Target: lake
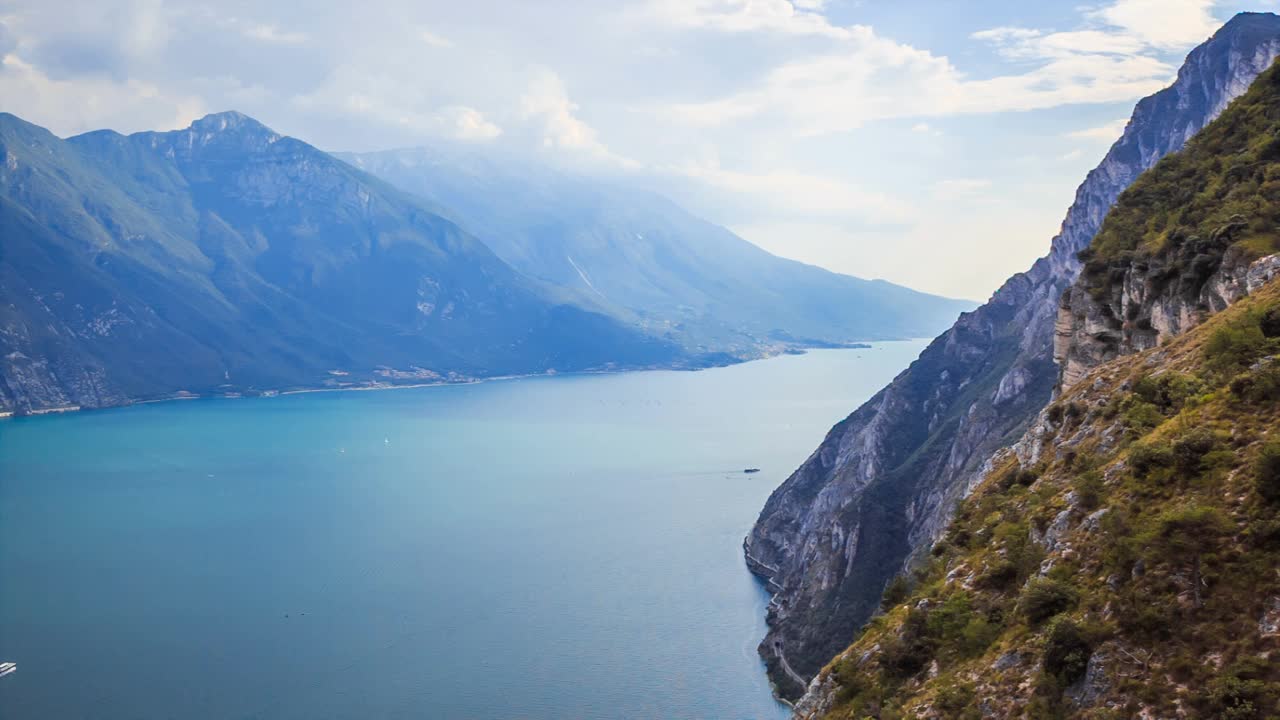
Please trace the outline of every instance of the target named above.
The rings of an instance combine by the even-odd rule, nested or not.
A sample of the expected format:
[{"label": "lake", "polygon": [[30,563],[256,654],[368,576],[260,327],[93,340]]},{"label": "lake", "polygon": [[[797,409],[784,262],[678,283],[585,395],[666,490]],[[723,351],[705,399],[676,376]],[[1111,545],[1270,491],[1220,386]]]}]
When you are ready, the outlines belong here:
[{"label": "lake", "polygon": [[789,711],[773,699],[754,646],[763,638],[767,595],[744,567],[740,543],[769,494],[819,443],[827,430],[909,364],[926,341],[878,343],[872,349],[819,351],[703,371],[564,376],[380,392],[312,393],[260,399],[184,401],[67,415],[0,420],[0,661],[18,662],[18,671],[0,679],[0,716],[8,720],[58,718],[306,719],[343,718],[786,718]]}]

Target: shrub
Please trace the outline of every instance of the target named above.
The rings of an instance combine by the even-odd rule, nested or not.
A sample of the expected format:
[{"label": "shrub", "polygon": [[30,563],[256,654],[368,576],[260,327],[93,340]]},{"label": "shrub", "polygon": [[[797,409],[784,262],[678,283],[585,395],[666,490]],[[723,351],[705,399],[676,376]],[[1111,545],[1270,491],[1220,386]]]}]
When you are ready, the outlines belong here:
[{"label": "shrub", "polygon": [[1191,588],[1194,606],[1198,608],[1202,606],[1202,566],[1204,556],[1214,552],[1225,537],[1232,533],[1235,527],[1228,517],[1216,508],[1192,503],[1168,510],[1159,516],[1146,537],[1149,546],[1163,559],[1172,565],[1183,565],[1189,567]]},{"label": "shrub", "polygon": [[1087,511],[1095,509],[1100,505],[1103,486],[1103,476],[1098,470],[1090,470],[1080,474],[1076,479],[1074,485],[1080,507]]},{"label": "shrub", "polygon": [[1262,314],[1260,321],[1260,329],[1265,337],[1270,338],[1275,338],[1280,337],[1280,307],[1273,307]]},{"label": "shrub", "polygon": [[905,601],[909,595],[910,591],[910,585],[907,579],[902,575],[897,575],[887,585],[882,596],[881,602],[881,606],[885,611],[889,610]]},{"label": "shrub", "polygon": [[1130,430],[1133,435],[1140,436],[1159,426],[1166,418],[1155,404],[1131,398],[1129,402],[1124,403],[1122,421],[1125,427]]},{"label": "shrub", "polygon": [[1054,621],[1050,627],[1044,653],[1043,666],[1045,672],[1057,678],[1062,685],[1070,685],[1084,676],[1093,649],[1084,634],[1077,625],[1068,618],[1062,617]]},{"label": "shrub", "polygon": [[1182,409],[1188,400],[1200,394],[1203,390],[1203,383],[1194,377],[1174,372],[1167,372],[1157,376],[1147,376],[1140,379],[1135,383],[1133,393],[1143,401],[1155,406],[1162,414],[1168,415]]},{"label": "shrub", "polygon": [[1264,353],[1267,346],[1267,340],[1258,324],[1246,322],[1219,327],[1210,335],[1204,350],[1206,361],[1213,368],[1224,371],[1246,367]]},{"label": "shrub", "polygon": [[1264,445],[1255,465],[1255,485],[1260,496],[1268,503],[1275,503],[1280,502],[1280,441],[1273,440]]},{"label": "shrub", "polygon": [[997,482],[998,486],[1004,490],[1008,490],[1016,486],[1029,486],[1035,483],[1039,476],[1034,470],[1028,468],[1024,469],[1018,464],[1014,462],[999,478]]},{"label": "shrub", "polygon": [[886,678],[895,681],[905,680],[917,674],[926,667],[933,658],[934,648],[927,635],[927,611],[911,608],[898,635],[887,640],[883,644],[879,662]]},{"label": "shrub", "polygon": [[1171,448],[1174,466],[1182,473],[1191,476],[1198,475],[1204,468],[1206,455],[1213,451],[1216,444],[1216,440],[1211,431],[1205,428],[1197,428],[1180,436],[1173,441]]},{"label": "shrub", "polygon": [[981,715],[974,706],[975,692],[972,685],[951,685],[944,686],[937,694],[934,707],[941,713],[943,718],[967,718],[971,717],[980,718]]},{"label": "shrub", "polygon": [[1253,657],[1235,664],[1210,684],[1204,700],[1213,717],[1225,720],[1260,720],[1275,717],[1275,709],[1280,700],[1280,683],[1267,681],[1268,669],[1264,662]]},{"label": "shrub", "polygon": [[1004,590],[1014,585],[1018,581],[1019,569],[1015,563],[1005,558],[999,558],[990,563],[976,579],[976,585],[981,588],[992,590]]},{"label": "shrub", "polygon": [[1172,449],[1167,443],[1159,442],[1153,442],[1136,445],[1129,451],[1129,463],[1135,474],[1139,477],[1145,477],[1155,470],[1172,466],[1174,462],[1174,455]]},{"label": "shrub", "polygon": [[868,683],[866,677],[861,673],[857,663],[854,659],[845,657],[835,663],[832,673],[839,687],[837,699],[841,702],[849,702],[867,689]]},{"label": "shrub", "polygon": [[1075,604],[1077,597],[1075,590],[1062,582],[1045,578],[1036,578],[1031,581],[1024,590],[1019,601],[1019,609],[1032,625],[1037,625],[1069,609]]},{"label": "shrub", "polygon": [[1242,400],[1253,403],[1275,402],[1280,399],[1280,369],[1274,363],[1255,372],[1250,372],[1242,374],[1233,379],[1230,385],[1230,389],[1233,395]]}]

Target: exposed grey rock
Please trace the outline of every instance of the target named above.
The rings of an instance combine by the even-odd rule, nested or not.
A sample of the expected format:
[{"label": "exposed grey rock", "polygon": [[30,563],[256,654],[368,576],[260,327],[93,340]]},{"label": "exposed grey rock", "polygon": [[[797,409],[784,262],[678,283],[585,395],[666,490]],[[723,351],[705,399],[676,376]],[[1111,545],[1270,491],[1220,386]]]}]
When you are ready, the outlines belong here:
[{"label": "exposed grey rock", "polygon": [[1280,597],[1270,597],[1266,603],[1264,613],[1259,622],[1259,631],[1262,635],[1267,636],[1280,635]]},{"label": "exposed grey rock", "polygon": [[1063,295],[1055,326],[1055,358],[1061,369],[1061,388],[1068,389],[1094,367],[1116,357],[1154,348],[1166,339],[1185,332],[1263,285],[1280,271],[1280,253],[1248,262],[1228,250],[1217,270],[1203,283],[1160,280],[1155,279],[1166,275],[1164,268],[1153,261],[1142,266],[1130,266],[1112,297],[1096,298],[1086,287],[1074,286]]},{"label": "exposed grey rock", "polygon": [[1066,689],[1064,694],[1068,700],[1078,708],[1087,708],[1096,705],[1099,699],[1110,689],[1111,679],[1108,667],[1109,655],[1101,650],[1097,650],[1091,655],[1088,661],[1085,676]]},{"label": "exposed grey rock", "polygon": [[1019,653],[1015,651],[1011,651],[1001,654],[992,665],[992,669],[998,671],[1003,671],[1019,665],[1024,661],[1024,657]]},{"label": "exposed grey rock", "polygon": [[1098,530],[1104,517],[1110,513],[1110,508],[1103,508],[1093,512],[1084,519],[1081,524],[1081,528],[1087,532],[1094,532]]},{"label": "exposed grey rock", "polygon": [[804,695],[794,705],[794,717],[798,720],[816,720],[824,716],[833,707],[838,689],[838,685],[833,677],[828,674],[815,677],[810,683]]},{"label": "exposed grey rock", "polygon": [[[1189,55],[1173,86],[1139,102],[1123,135],[1081,186],[1049,254],[1026,271],[1009,279],[981,309],[965,314],[896,379],[829,432],[822,444],[769,499],[744,546],[756,560],[752,567],[777,590],[768,619],[770,630],[760,649],[783,696],[795,697],[805,689],[779,671],[782,652],[795,672],[810,678],[842,648],[874,611],[885,583],[932,543],[949,520],[956,502],[974,485],[994,452],[1020,438],[1052,395],[1058,373],[1052,357],[1060,297],[1081,271],[1077,253],[1089,244],[1119,193],[1163,156],[1175,150],[1226,107],[1280,53],[1280,18],[1270,14],[1241,14]],[[1038,454],[1041,443],[1027,443],[1025,449]]]},{"label": "exposed grey rock", "polygon": [[1189,55],[1173,86],[1139,102],[1122,136],[1080,187],[1049,254],[1007,282],[980,309],[965,314],[896,379],[828,433],[821,446],[773,493],[744,545],[756,560],[753,569],[776,588],[767,637],[759,648],[784,696],[798,697],[805,686],[787,680],[778,660],[784,651],[791,668],[809,679],[842,648],[875,610],[884,584],[938,537],[957,501],[973,486],[992,453],[1021,437],[1051,396],[1058,376],[1052,353],[1060,297],[1080,272],[1078,252],[1088,246],[1119,193],[1159,159],[1179,148],[1241,93],[1280,51],[1280,19],[1270,14],[1241,14]]}]

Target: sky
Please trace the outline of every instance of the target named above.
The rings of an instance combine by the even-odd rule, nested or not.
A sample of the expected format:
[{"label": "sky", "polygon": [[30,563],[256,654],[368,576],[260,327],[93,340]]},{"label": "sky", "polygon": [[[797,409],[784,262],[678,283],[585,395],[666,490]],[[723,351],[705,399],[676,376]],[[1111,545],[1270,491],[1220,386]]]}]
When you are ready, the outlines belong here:
[{"label": "sky", "polygon": [[948,296],[984,300],[1007,278],[1046,252],[1079,183],[1119,136],[1135,101],[1171,83],[1185,54],[1239,10],[1276,11],[1277,0],[1105,0],[647,0],[289,0],[203,2],[194,0],[0,0],[0,108],[65,136],[106,127],[123,132],[180,128],[206,113],[234,109],[324,149],[358,151],[445,144],[525,158],[652,189],[776,254],[865,278],[880,278]]}]

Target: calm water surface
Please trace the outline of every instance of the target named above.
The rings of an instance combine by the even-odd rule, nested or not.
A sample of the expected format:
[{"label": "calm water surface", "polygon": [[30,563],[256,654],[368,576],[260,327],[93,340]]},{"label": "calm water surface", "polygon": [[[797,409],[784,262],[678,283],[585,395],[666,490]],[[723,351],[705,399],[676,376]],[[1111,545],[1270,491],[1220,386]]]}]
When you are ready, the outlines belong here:
[{"label": "calm water surface", "polygon": [[713,370],[547,378],[387,392],[322,393],[265,399],[170,403],[64,416],[0,421],[0,661],[17,661],[18,672],[0,679],[0,717],[148,719],[581,718],[782,718],[754,649],[763,634],[766,595],[742,566],[740,543],[770,491],[816,447],[826,430],[910,362],[925,343],[904,341],[864,350],[822,351]]}]

